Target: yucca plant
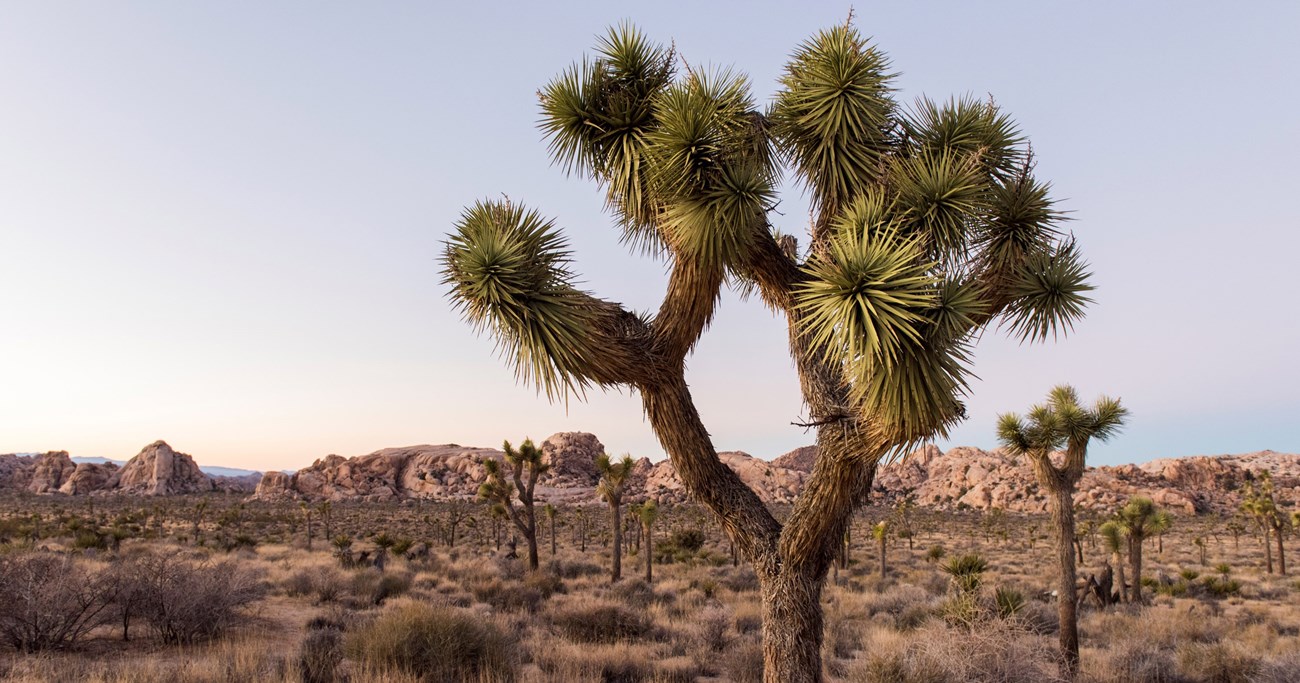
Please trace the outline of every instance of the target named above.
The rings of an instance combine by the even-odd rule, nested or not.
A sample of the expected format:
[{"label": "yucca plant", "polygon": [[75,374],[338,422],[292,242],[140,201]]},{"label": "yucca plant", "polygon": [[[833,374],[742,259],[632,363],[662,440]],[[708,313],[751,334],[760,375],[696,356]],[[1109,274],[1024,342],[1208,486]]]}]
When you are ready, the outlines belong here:
[{"label": "yucca plant", "polygon": [[1110,597],[1112,601],[1127,600],[1129,596],[1127,588],[1123,558],[1124,550],[1127,543],[1122,526],[1116,521],[1111,520],[1104,523],[1099,527],[1098,531],[1103,541],[1103,545],[1110,554],[1110,567],[1115,580],[1116,593]]},{"label": "yucca plant", "polygon": [[[998,417],[998,434],[1001,444],[1013,455],[1024,455],[1030,460],[1037,480],[1049,493],[1049,508],[1054,529],[1058,564],[1058,600],[1059,642],[1063,654],[1061,675],[1072,680],[1079,670],[1079,641],[1077,617],[1077,579],[1075,546],[1076,538],[1073,497],[1085,468],[1088,445],[1092,439],[1107,440],[1121,429],[1128,412],[1117,399],[1102,397],[1090,408],[1081,406],[1075,388],[1062,384],[1052,390],[1046,403],[1031,408],[1026,419],[1012,412]],[[1052,452],[1062,451],[1059,463],[1053,461]]]},{"label": "yucca plant", "polygon": [[[466,208],[448,240],[441,265],[455,305],[475,328],[489,331],[519,377],[555,399],[585,395],[586,388],[631,387],[641,396],[647,417],[690,493],[711,510],[733,543],[753,565],[763,589],[765,681],[821,681],[822,587],[851,513],[869,491],[878,463],[940,435],[964,418],[972,347],[983,331],[997,326],[1029,342],[1050,339],[1072,328],[1089,302],[1088,270],[1074,240],[1059,231],[1061,215],[1035,171],[1027,140],[995,102],[966,98],[898,105],[889,61],[848,22],[820,32],[794,50],[772,106],[760,109],[743,74],[679,65],[679,55],[626,25],[610,30],[592,56],[570,67],[541,89],[541,126],[555,164],[597,182],[624,238],[635,250],[669,261],[669,281],[663,302],[653,314],[637,313],[578,289],[565,242],[550,219],[512,201],[483,201]],[[683,376],[686,358],[712,319],[721,289],[727,281],[758,296],[788,321],[791,350],[819,451],[806,487],[785,522],[776,519],[753,490],[720,461]],[[801,180],[812,202],[811,229],[804,250],[769,224],[784,168]]]}]

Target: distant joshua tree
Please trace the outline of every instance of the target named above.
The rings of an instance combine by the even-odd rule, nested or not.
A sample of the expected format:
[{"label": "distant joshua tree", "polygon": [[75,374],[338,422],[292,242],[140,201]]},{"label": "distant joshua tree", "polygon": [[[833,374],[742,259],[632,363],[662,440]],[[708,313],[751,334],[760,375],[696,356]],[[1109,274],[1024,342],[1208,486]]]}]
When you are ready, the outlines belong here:
[{"label": "distant joshua tree", "polygon": [[[531,439],[526,439],[516,451],[508,440],[503,445],[506,462],[509,467],[509,481],[498,462],[493,459],[484,459],[483,464],[487,474],[486,480],[479,486],[479,496],[502,507],[508,517],[526,541],[528,546],[528,562],[530,570],[537,570],[539,565],[537,541],[537,524],[534,502],[534,492],[537,480],[549,467],[544,463],[540,449],[536,448]],[[513,504],[516,496],[520,504],[518,508]]]},{"label": "distant joshua tree", "polygon": [[1127,539],[1127,545],[1132,581],[1130,589],[1132,603],[1141,603],[1142,547],[1145,540],[1151,536],[1162,533],[1172,525],[1172,519],[1168,513],[1156,507],[1151,499],[1143,497],[1133,497],[1117,514],[1117,523]]},{"label": "distant joshua tree", "polygon": [[886,557],[889,529],[889,523],[883,520],[873,526],[872,531],[873,538],[878,542],[879,550],[879,573],[882,580],[886,578],[887,568]]},{"label": "distant joshua tree", "polygon": [[306,548],[308,552],[312,551],[313,543],[313,508],[306,502],[300,502],[300,508],[303,513],[305,521],[306,539]]},{"label": "distant joshua tree", "polygon": [[617,582],[621,577],[622,525],[622,500],[626,483],[633,469],[634,463],[630,455],[624,455],[622,459],[614,463],[607,453],[598,454],[595,462],[600,475],[596,493],[609,505],[611,513],[611,528],[613,533],[611,582]]},{"label": "distant joshua tree", "polygon": [[1274,486],[1270,472],[1264,471],[1258,477],[1258,487],[1252,482],[1247,482],[1242,505],[1242,511],[1254,520],[1264,534],[1264,544],[1266,553],[1266,571],[1273,574],[1272,554],[1269,544],[1271,536],[1276,545],[1278,560],[1278,570],[1281,575],[1287,575],[1283,539],[1286,532],[1287,518],[1284,512],[1278,506],[1274,496]]},{"label": "distant joshua tree", "polygon": [[551,555],[553,558],[557,554],[556,533],[556,522],[557,510],[555,506],[550,503],[546,503],[543,508],[543,513],[549,524],[550,530],[550,535]]},{"label": "distant joshua tree", "polygon": [[638,516],[641,527],[645,565],[645,580],[650,585],[653,581],[652,569],[653,563],[653,542],[652,533],[653,527],[659,516],[659,509],[655,499],[650,499],[638,508]]},{"label": "distant joshua tree", "polygon": [[1127,543],[1122,526],[1115,519],[1102,524],[1098,530],[1106,550],[1110,552],[1110,567],[1114,578],[1116,595],[1106,596],[1113,601],[1117,598],[1127,601],[1129,594],[1127,590],[1123,556],[1126,543]]},{"label": "distant joshua tree", "polygon": [[[1079,641],[1077,621],[1077,579],[1075,547],[1076,536],[1073,497],[1085,468],[1088,444],[1094,437],[1104,442],[1121,428],[1127,415],[1119,400],[1103,397],[1091,408],[1080,407],[1077,393],[1071,386],[1062,385],[1052,389],[1047,404],[1031,407],[1027,422],[1014,412],[1001,415],[998,421],[998,436],[1003,446],[1014,455],[1025,455],[1030,459],[1038,482],[1050,493],[1049,503],[1055,534],[1059,568],[1058,598],[1059,642],[1064,655],[1062,673],[1068,680],[1076,677],[1079,666]],[[1053,451],[1064,451],[1059,465],[1052,461]],[[1030,548],[1036,528],[1030,528]]]}]

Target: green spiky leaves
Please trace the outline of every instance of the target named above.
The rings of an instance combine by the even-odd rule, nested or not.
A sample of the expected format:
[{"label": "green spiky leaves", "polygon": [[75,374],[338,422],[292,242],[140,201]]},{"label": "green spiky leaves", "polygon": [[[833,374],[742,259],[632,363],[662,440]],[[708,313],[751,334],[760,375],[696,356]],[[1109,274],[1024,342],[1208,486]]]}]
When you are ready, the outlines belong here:
[{"label": "green spiky leaves", "polygon": [[888,61],[851,26],[839,26],[823,31],[795,51],[781,80],[782,88],[772,111],[776,139],[813,194],[816,206],[832,212],[854,200],[866,187],[879,178],[880,161],[891,151],[894,105]]},{"label": "green spiky leaves", "polygon": [[1083,317],[1085,306],[1093,301],[1086,294],[1095,288],[1089,283],[1089,270],[1075,244],[1072,240],[1053,249],[1034,252],[1028,256],[1014,274],[1014,279],[1009,289],[1012,300],[1006,311],[1004,320],[1011,332],[1025,341],[1042,341],[1073,329],[1073,324]]},{"label": "green spiky leaves", "polygon": [[965,391],[967,351],[964,340],[970,319],[983,307],[975,288],[936,277],[933,263],[925,259],[919,239],[902,237],[894,223],[886,222],[887,212],[879,201],[868,195],[855,202],[839,225],[826,251],[812,258],[805,270],[807,277],[796,293],[799,328],[809,344],[844,369],[855,402],[897,441],[909,443],[942,431],[964,413],[956,398]]},{"label": "green spiky leaves", "polygon": [[774,169],[754,117],[747,79],[725,71],[713,73],[696,73],[666,89],[655,101],[657,127],[649,137],[648,158],[658,202],[662,207],[660,224],[666,241],[677,255],[719,266],[734,264],[743,257],[755,230],[766,230],[766,214],[774,199]]},{"label": "green spiky leaves", "polygon": [[584,353],[590,327],[589,311],[583,305],[584,295],[571,286],[567,246],[552,224],[533,211],[504,202],[479,202],[465,211],[448,240],[443,258],[443,282],[451,286],[450,296],[466,319],[479,330],[488,329],[497,341],[501,353],[514,364],[518,377],[554,398],[586,386],[581,373],[589,365]]}]

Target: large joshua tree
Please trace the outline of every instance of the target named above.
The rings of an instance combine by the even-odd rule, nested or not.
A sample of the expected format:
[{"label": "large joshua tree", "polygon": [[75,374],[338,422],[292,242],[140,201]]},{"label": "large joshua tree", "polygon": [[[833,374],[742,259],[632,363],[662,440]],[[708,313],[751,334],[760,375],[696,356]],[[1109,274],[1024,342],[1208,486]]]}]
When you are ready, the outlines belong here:
[{"label": "large joshua tree", "polygon": [[[692,496],[709,508],[759,577],[766,681],[821,681],[822,586],[851,513],[864,500],[879,462],[942,434],[963,418],[971,348],[984,329],[999,326],[1024,340],[1044,340],[1070,328],[1088,301],[1087,269],[1073,241],[1056,229],[1060,217],[1044,183],[1035,178],[1029,147],[1011,119],[992,102],[961,98],[940,102],[922,99],[909,109],[895,103],[889,61],[849,23],[820,32],[793,52],[771,107],[756,106],[744,75],[679,65],[678,55],[627,26],[612,29],[598,44],[597,54],[568,68],[540,91],[541,123],[553,160],[567,171],[596,180],[628,244],[670,263],[667,290],[657,311],[641,315],[576,288],[566,244],[550,219],[511,201],[484,201],[465,209],[447,242],[442,267],[454,301],[471,325],[490,331],[521,380],[536,385],[554,401],[596,387],[630,387],[639,393],[649,422]],[[787,319],[790,347],[819,451],[806,487],[783,524],[719,457],[683,377],[686,359],[713,317],[722,286],[728,282],[759,297]],[[810,233],[804,250],[769,224],[783,168],[801,180],[811,201]]]},{"label": "large joshua tree", "polygon": [[[541,452],[530,439],[526,439],[517,450],[507,440],[502,444],[508,471],[504,473],[499,462],[491,458],[483,460],[486,476],[479,489],[479,496],[501,507],[516,528],[525,538],[528,548],[528,562],[530,570],[537,570],[539,565],[537,537],[537,519],[534,502],[534,492],[538,478],[548,469]],[[519,503],[517,508],[514,503],[516,496]]]},{"label": "large joshua tree", "polygon": [[[1077,618],[1077,576],[1074,545],[1076,540],[1073,497],[1085,468],[1088,443],[1094,438],[1104,441],[1114,435],[1123,425],[1127,412],[1116,398],[1101,397],[1091,409],[1080,406],[1077,393],[1072,387],[1063,385],[1052,389],[1046,404],[1031,407],[1026,420],[1013,412],[998,416],[998,439],[1013,455],[1024,455],[1031,461],[1037,481],[1050,493],[1049,506],[1055,532],[1059,566],[1058,600],[1059,640],[1063,655],[1062,674],[1073,680],[1079,669],[1079,640]],[[1052,456],[1054,451],[1062,451],[1062,457],[1054,463]]]}]

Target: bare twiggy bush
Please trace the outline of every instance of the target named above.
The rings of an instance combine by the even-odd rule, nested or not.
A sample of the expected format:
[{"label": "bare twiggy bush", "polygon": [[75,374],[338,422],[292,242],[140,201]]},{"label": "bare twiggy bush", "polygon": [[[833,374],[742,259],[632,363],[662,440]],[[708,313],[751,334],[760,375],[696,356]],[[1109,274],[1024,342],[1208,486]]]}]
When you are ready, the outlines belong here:
[{"label": "bare twiggy bush", "polygon": [[148,622],[155,633],[166,643],[189,644],[214,637],[240,620],[239,609],[261,598],[266,593],[264,583],[256,573],[234,561],[213,562],[206,560],[194,562],[167,555],[154,555],[135,561],[134,570],[138,588],[144,597],[139,606],[139,612]]},{"label": "bare twiggy bush", "polygon": [[115,584],[105,572],[93,570],[72,557],[43,552],[0,555],[0,637],[22,652],[30,652],[64,647],[76,641],[109,618],[115,594]]},{"label": "bare twiggy bush", "polygon": [[516,680],[518,666],[505,633],[494,623],[461,609],[405,601],[390,608],[369,624],[358,626],[345,639],[345,650],[350,657],[371,670],[401,672],[430,683],[456,683],[464,681],[490,681],[503,683]]}]

